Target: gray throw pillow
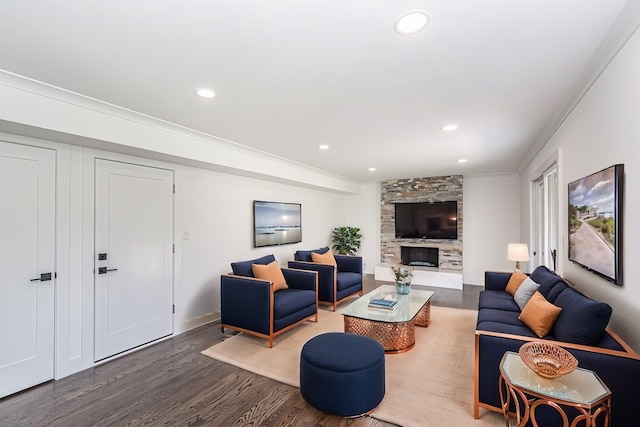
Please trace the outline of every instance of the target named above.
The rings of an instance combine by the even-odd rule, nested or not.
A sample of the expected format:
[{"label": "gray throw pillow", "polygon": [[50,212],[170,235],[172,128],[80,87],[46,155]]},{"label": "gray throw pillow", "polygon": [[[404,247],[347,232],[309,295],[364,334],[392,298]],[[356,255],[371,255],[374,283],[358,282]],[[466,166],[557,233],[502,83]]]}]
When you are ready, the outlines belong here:
[{"label": "gray throw pillow", "polygon": [[518,288],[514,295],[514,300],[520,308],[521,312],[529,300],[535,292],[539,287],[540,285],[532,280],[529,276],[521,284]]}]

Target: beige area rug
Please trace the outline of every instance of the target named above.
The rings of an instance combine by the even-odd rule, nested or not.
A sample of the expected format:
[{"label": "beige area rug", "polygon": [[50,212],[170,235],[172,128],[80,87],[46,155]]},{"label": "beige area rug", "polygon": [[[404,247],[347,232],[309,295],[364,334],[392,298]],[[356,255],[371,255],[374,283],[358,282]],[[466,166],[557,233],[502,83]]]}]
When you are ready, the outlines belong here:
[{"label": "beige area rug", "polygon": [[[416,327],[416,346],[408,352],[385,356],[386,382],[386,393],[382,403],[370,414],[374,418],[407,427],[418,426],[463,426],[496,427],[505,425],[501,415],[482,410],[480,420],[473,419],[473,370],[474,334],[477,311],[431,306],[431,325],[426,328]],[[276,338],[274,348],[268,349],[267,341],[240,333],[202,352],[205,355],[266,377],[294,386],[299,388],[299,359],[302,346],[312,337],[326,332],[343,331],[343,319],[339,311],[333,312],[320,309],[318,323],[308,322]]]}]

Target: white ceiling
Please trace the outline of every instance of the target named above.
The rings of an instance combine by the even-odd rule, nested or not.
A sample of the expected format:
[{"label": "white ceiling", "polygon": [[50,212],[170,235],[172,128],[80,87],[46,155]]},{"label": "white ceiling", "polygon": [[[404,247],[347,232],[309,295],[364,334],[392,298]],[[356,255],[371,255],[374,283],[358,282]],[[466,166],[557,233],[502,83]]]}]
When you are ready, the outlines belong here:
[{"label": "white ceiling", "polygon": [[[529,158],[531,149],[539,148],[638,24],[637,1],[609,0],[256,0],[68,0],[62,1],[0,0],[0,68],[20,75],[343,176],[364,181],[449,174],[516,172]],[[414,36],[401,36],[393,31],[394,20],[405,12],[418,9],[428,11],[432,21],[426,30]],[[210,101],[194,95],[195,88],[210,87],[219,95]],[[460,129],[446,134],[440,127],[454,122]],[[317,150],[320,144],[331,145],[328,151]],[[456,162],[462,157],[469,161],[462,166]]]}]

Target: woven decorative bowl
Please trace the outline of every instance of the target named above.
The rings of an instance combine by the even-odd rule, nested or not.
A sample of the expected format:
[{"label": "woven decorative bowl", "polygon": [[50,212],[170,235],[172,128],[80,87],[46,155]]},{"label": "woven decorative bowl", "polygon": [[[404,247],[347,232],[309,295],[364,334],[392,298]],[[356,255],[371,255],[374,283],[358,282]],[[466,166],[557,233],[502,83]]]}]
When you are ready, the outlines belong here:
[{"label": "woven decorative bowl", "polygon": [[539,375],[546,378],[555,378],[572,372],[578,365],[577,359],[566,350],[556,345],[539,342],[530,342],[521,346],[519,350],[520,356],[526,365]]}]

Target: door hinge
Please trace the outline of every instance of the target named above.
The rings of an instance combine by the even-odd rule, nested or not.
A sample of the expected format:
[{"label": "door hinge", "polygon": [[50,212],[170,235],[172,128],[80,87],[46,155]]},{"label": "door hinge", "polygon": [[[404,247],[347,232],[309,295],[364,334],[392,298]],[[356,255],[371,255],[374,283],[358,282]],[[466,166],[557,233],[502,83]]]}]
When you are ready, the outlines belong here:
[{"label": "door hinge", "polygon": [[174,183],[173,185],[173,191],[174,195],[176,191],[176,187]]},{"label": "door hinge", "polygon": [[172,313],[175,314],[175,304],[173,304],[172,307]]},{"label": "door hinge", "polygon": [[175,253],[175,244],[172,244],[172,251],[174,255]]}]

